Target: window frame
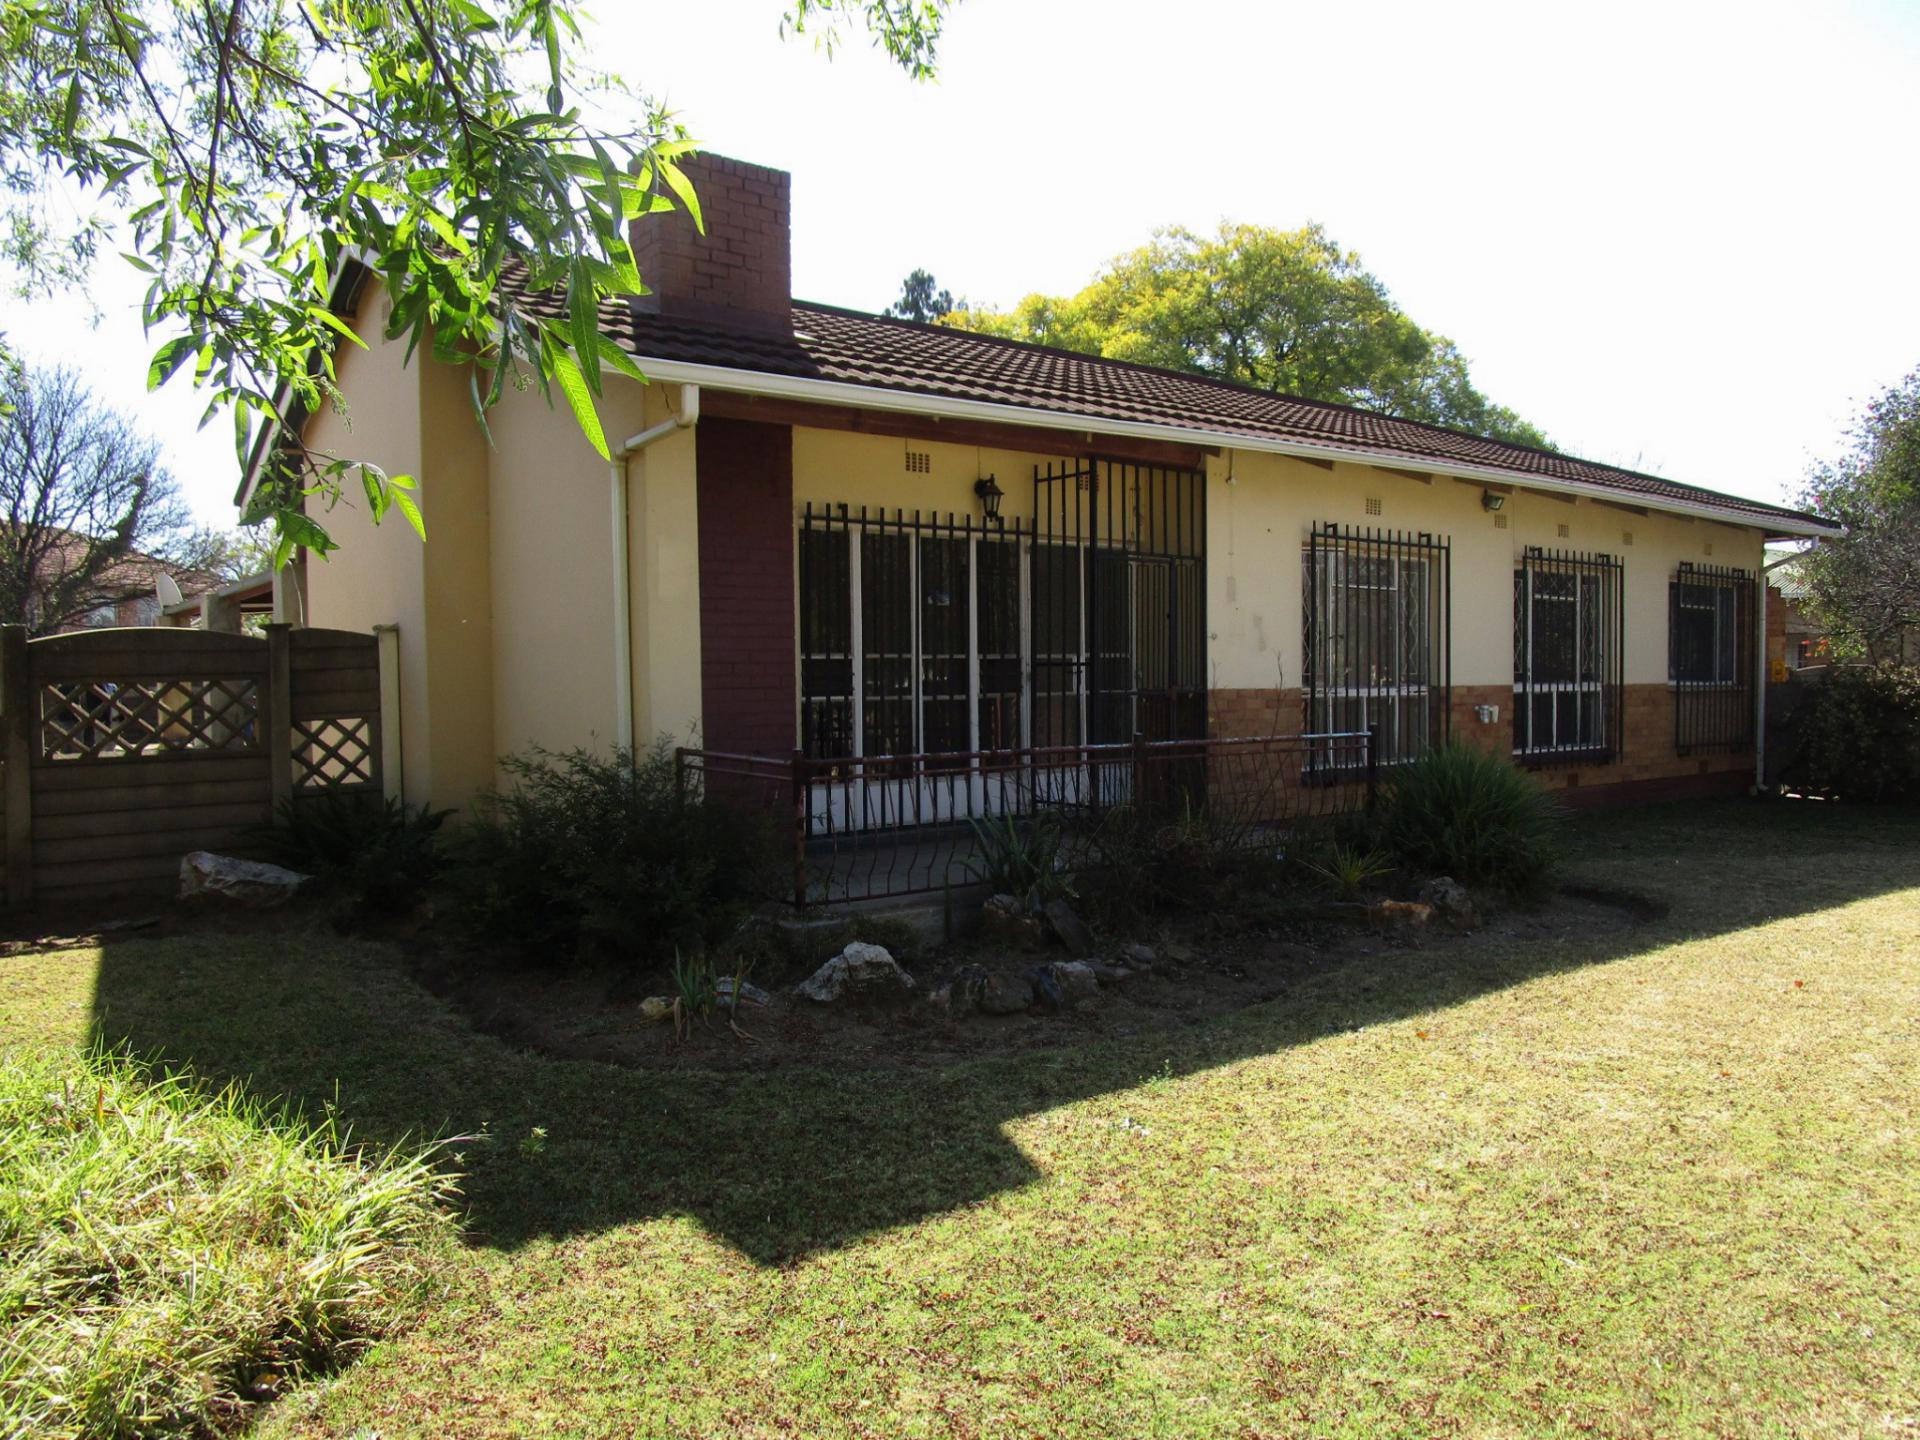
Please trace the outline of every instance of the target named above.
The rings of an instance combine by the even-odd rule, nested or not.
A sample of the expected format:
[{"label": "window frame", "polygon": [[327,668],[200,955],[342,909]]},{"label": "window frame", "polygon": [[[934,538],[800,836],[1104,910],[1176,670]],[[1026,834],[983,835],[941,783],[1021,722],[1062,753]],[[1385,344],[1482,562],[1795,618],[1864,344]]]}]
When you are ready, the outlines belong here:
[{"label": "window frame", "polygon": [[[1602,553],[1578,553],[1531,546],[1522,551],[1515,569],[1513,756],[1518,764],[1537,765],[1574,761],[1612,763],[1623,753],[1625,624],[1624,619],[1624,566],[1621,558]],[[1537,630],[1542,600],[1539,582],[1548,577],[1570,581],[1571,632],[1569,640],[1572,679],[1540,680]],[[1542,744],[1537,735],[1537,698],[1543,694],[1555,696],[1550,709],[1552,738]],[[1560,742],[1561,696],[1575,695],[1572,741]],[[1593,725],[1586,724],[1588,697],[1593,705]]]},{"label": "window frame", "polygon": [[[1717,752],[1741,753],[1754,747],[1755,738],[1756,639],[1754,633],[1758,600],[1756,575],[1746,569],[1697,564],[1681,561],[1669,583],[1668,686],[1674,697],[1674,745],[1680,757]],[[1682,633],[1682,615],[1687,609],[1712,611],[1711,675],[1686,675],[1681,672],[1691,644]],[[1687,592],[1712,594],[1711,606],[1687,605]]]}]

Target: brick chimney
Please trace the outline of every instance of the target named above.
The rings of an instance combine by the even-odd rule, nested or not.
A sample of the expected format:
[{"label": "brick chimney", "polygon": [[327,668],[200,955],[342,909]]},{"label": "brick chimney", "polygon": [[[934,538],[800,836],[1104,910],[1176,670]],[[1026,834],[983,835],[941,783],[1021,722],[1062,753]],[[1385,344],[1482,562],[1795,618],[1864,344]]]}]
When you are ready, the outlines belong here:
[{"label": "brick chimney", "polygon": [[683,159],[679,165],[694,186],[705,224],[704,235],[683,209],[639,217],[630,222],[630,239],[642,278],[651,293],[633,298],[634,311],[785,337],[791,335],[790,227],[790,178],[789,173],[703,152]]}]

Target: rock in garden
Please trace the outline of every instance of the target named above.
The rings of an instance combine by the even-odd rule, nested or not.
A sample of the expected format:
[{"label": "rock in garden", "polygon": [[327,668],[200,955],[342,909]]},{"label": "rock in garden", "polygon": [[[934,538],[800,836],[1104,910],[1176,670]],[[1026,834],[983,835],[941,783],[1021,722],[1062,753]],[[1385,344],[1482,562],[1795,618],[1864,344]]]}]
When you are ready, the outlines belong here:
[{"label": "rock in garden", "polygon": [[1056,1011],[1065,1007],[1066,1002],[1064,993],[1050,963],[1032,967],[1026,974],[1031,986],[1034,1006],[1044,1011]]},{"label": "rock in garden", "polygon": [[1135,969],[1150,969],[1158,958],[1152,946],[1136,942],[1127,944],[1121,948],[1120,957],[1126,964]]},{"label": "rock in garden", "polygon": [[992,976],[982,965],[968,964],[960,968],[954,975],[948,985],[951,1008],[958,1012],[978,1010]]},{"label": "rock in garden", "polygon": [[180,897],[185,898],[206,895],[246,906],[260,908],[281,904],[291,898],[311,877],[275,865],[197,851],[183,856],[180,873]]},{"label": "rock in garden", "polygon": [[1376,926],[1404,925],[1415,926],[1424,926],[1433,918],[1434,908],[1426,903],[1389,900],[1380,900],[1367,907],[1366,914]]},{"label": "rock in garden", "polygon": [[1420,889],[1417,899],[1433,908],[1435,913],[1450,923],[1464,928],[1472,926],[1477,919],[1474,903],[1467,889],[1451,878],[1442,876],[1427,881]]},{"label": "rock in garden", "polygon": [[1072,1005],[1098,998],[1099,982],[1093,967],[1081,961],[1064,961],[1052,964],[1049,968],[1065,1004]]},{"label": "rock in garden", "polygon": [[[766,991],[748,982],[739,981],[739,1003],[766,1007],[772,998]],[[734,993],[736,982],[734,977],[724,976],[715,980],[714,985],[715,998],[722,1007],[735,1008]]]},{"label": "rock in garden", "polygon": [[1045,904],[1044,914],[1054,934],[1076,959],[1085,959],[1094,953],[1095,945],[1093,933],[1064,899],[1055,899]]},{"label": "rock in garden", "polygon": [[989,976],[981,991],[978,1006],[981,1013],[991,1015],[1006,1015],[1024,1012],[1034,1003],[1034,989],[1032,981],[1027,976],[996,973]]},{"label": "rock in garden", "polygon": [[897,998],[912,990],[915,983],[884,947],[856,941],[819,968],[813,975],[796,987],[796,994],[819,1003],[831,1003],[850,998],[871,999]]},{"label": "rock in garden", "polygon": [[667,1019],[672,1015],[675,1002],[671,996],[654,996],[641,1000],[638,1010],[643,1021],[650,1023],[656,1023]]},{"label": "rock in garden", "polygon": [[1024,949],[1039,949],[1045,944],[1046,934],[1042,918],[1013,896],[1003,894],[990,897],[981,911],[980,930],[983,938]]},{"label": "rock in garden", "polygon": [[1112,987],[1120,985],[1133,978],[1138,972],[1123,966],[1118,966],[1097,960],[1085,962],[1100,985],[1104,987]]}]

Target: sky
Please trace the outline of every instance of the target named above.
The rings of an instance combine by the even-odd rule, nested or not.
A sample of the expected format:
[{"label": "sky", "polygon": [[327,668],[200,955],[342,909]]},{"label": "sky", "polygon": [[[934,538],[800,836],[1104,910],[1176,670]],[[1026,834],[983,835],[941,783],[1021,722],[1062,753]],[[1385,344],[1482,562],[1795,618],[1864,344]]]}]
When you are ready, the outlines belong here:
[{"label": "sky", "polygon": [[[1565,5],[1473,3],[1070,3],[1066,0],[962,0],[950,18],[936,82],[916,85],[854,34],[830,60],[808,39],[779,37],[780,0],[708,0],[674,6],[602,0],[593,56],[664,100],[709,149],[793,172],[793,280],[799,297],[877,311],[917,266],[977,306],[1006,307],[1028,292],[1071,293],[1162,224],[1209,228],[1223,218],[1290,229],[1317,220],[1379,276],[1411,317],[1460,345],[1481,391],[1541,426],[1565,451],[1759,499],[1789,500],[1813,458],[1835,454],[1860,403],[1920,364],[1920,193],[1907,171],[1920,120],[1920,0]],[[134,412],[161,440],[195,507],[209,523],[229,523],[236,470],[227,423],[196,432],[201,407],[184,384],[147,396],[137,277],[109,258],[86,300],[0,305],[0,330],[31,359],[82,365],[103,397]]]}]

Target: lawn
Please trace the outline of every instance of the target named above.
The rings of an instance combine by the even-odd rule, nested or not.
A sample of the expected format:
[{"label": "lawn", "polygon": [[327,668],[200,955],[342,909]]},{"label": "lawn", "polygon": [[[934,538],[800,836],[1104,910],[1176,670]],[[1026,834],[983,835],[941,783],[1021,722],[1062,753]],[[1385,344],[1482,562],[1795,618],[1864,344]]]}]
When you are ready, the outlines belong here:
[{"label": "lawn", "polygon": [[0,1037],[17,1044],[77,1044],[97,1035],[341,1118],[369,1140],[457,1134],[471,1239],[451,1293],[423,1324],[272,1410],[266,1434],[356,1436],[1345,1436],[1512,1435],[1913,1436],[1920,1423],[1920,820],[1806,804],[1721,804],[1582,821],[1575,873],[1670,901],[1665,920],[1553,944],[1390,952],[1305,982],[1270,1003],[1177,1034],[937,1070],[697,1076],[544,1060],[478,1034],[410,981],[382,946],[290,931],[144,941],[0,958]]}]

